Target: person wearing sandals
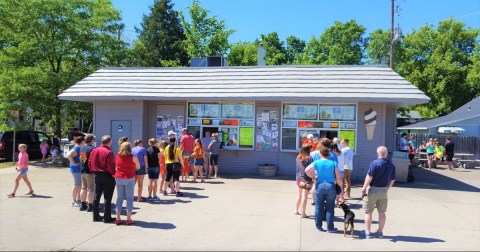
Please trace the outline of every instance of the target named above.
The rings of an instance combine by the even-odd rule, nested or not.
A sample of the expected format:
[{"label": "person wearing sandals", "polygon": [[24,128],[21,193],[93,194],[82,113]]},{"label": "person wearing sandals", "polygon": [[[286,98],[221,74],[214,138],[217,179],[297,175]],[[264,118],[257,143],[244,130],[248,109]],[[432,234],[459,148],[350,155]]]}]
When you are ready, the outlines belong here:
[{"label": "person wearing sandals", "polygon": [[321,147],[320,150],[321,159],[313,162],[306,168],[305,172],[311,179],[317,177],[316,183],[315,202],[316,200],[315,209],[315,223],[317,230],[324,231],[322,225],[323,217],[326,216],[327,232],[334,233],[338,230],[334,226],[334,213],[336,193],[335,181],[342,187],[340,172],[335,161],[329,160],[330,150],[326,147]]},{"label": "person wearing sandals", "polygon": [[160,174],[159,161],[161,157],[160,151],[157,147],[157,140],[154,138],[152,138],[148,140],[148,144],[151,145],[147,148],[148,168],[148,176],[149,180],[148,191],[148,199],[151,200],[160,200],[157,195],[157,193],[158,179]]},{"label": "person wearing sandals", "polygon": [[144,149],[142,140],[138,139],[133,142],[135,146],[132,150],[132,155],[138,156],[137,157],[140,163],[140,169],[136,169],[136,178],[135,180],[137,184],[137,202],[142,202],[145,200],[142,196],[144,178],[147,173],[148,165],[148,161],[147,152],[145,148]]},{"label": "person wearing sandals", "polygon": [[27,148],[27,144],[19,144],[18,148],[19,152],[18,161],[15,167],[16,171],[18,171],[19,172],[15,180],[15,184],[14,189],[12,193],[7,195],[10,199],[11,198],[15,197],[17,189],[18,189],[20,180],[23,179],[29,189],[29,192],[25,195],[34,195],[34,192],[31,183],[28,178],[27,174],[28,170],[29,156],[27,152],[26,153]]},{"label": "person wearing sandals", "polygon": [[[297,169],[296,178],[296,183],[298,190],[294,214],[299,215],[299,211],[300,205],[302,208],[302,218],[307,218],[310,216],[306,215],[306,207],[308,195],[309,192],[313,186],[313,181],[310,177],[305,175],[305,168],[313,162],[313,160],[310,156],[311,145],[303,145],[297,157],[296,162]],[[310,188],[306,189],[301,187],[302,179],[304,183],[310,184]]]},{"label": "person wearing sandals", "polygon": [[[172,130],[169,134],[169,145],[165,149],[164,153],[167,173],[166,181],[170,182],[172,179],[175,186],[175,192],[177,197],[183,196],[183,193],[180,192],[180,181],[179,181],[181,169],[183,169],[184,163],[181,149],[176,144],[175,134]],[[166,191],[167,184],[165,183],[164,187],[164,191]]]},{"label": "person wearing sandals", "polygon": [[[344,173],[345,159],[343,154],[340,149],[339,150],[338,144],[333,143],[331,146],[332,147],[332,151],[337,157],[337,166],[340,172],[341,177],[340,178],[342,181],[343,182]],[[345,202],[344,197],[343,190],[341,190],[339,195],[338,193],[336,198],[337,204],[338,205]]]},{"label": "person wearing sandals", "polygon": [[194,159],[194,177],[193,182],[196,183],[198,175],[200,176],[201,182],[204,182],[203,175],[203,167],[204,163],[203,156],[204,148],[203,148],[201,140],[197,138],[195,141],[195,147],[194,147],[192,156]]},{"label": "person wearing sandals", "polygon": [[346,199],[350,199],[351,185],[351,181],[350,177],[351,173],[353,170],[353,155],[354,155],[353,151],[349,146],[349,140],[345,138],[341,141],[342,148],[342,152],[345,160],[344,173],[343,180],[342,180],[344,187],[343,191],[345,192],[344,194],[344,198]]},{"label": "person wearing sandals", "polygon": [[141,167],[137,156],[132,154],[132,148],[130,142],[125,142],[120,145],[120,148],[116,156],[116,171],[114,176],[115,178],[117,191],[116,212],[116,217],[115,224],[119,226],[122,222],[121,217],[122,206],[124,198],[126,196],[126,201],[127,217],[126,224],[129,225],[135,224],[134,223],[131,218],[132,213],[133,209],[134,189],[135,185],[135,171]]}]

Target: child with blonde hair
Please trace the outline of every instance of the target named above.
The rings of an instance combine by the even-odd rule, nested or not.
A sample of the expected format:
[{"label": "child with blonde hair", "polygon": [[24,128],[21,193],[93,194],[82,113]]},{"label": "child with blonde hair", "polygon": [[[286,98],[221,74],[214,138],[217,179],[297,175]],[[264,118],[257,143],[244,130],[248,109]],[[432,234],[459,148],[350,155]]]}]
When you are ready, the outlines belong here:
[{"label": "child with blonde hair", "polygon": [[21,179],[23,179],[29,189],[29,192],[25,195],[34,195],[34,192],[31,184],[27,176],[29,159],[28,153],[26,152],[27,148],[27,144],[20,144],[18,147],[19,152],[18,161],[15,167],[15,168],[19,173],[16,178],[15,181],[15,185],[14,189],[12,193],[7,195],[10,199],[11,198],[15,197],[16,192],[19,186],[19,183]]}]

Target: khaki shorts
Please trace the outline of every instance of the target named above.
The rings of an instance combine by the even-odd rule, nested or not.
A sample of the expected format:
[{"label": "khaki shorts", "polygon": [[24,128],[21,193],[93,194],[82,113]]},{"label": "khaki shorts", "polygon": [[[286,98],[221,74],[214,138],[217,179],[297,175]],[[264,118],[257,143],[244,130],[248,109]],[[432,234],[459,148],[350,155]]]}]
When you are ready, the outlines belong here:
[{"label": "khaki shorts", "polygon": [[373,212],[376,207],[378,211],[383,213],[387,211],[388,196],[387,198],[388,187],[369,187],[367,191],[367,195],[365,199],[364,207],[365,213],[371,213]]},{"label": "khaki shorts", "polygon": [[207,166],[207,168],[210,164],[210,154],[208,152],[204,151],[203,156],[204,164],[208,165]]},{"label": "khaki shorts", "polygon": [[88,190],[88,191],[93,192],[94,190],[94,183],[95,179],[94,174],[88,174],[85,173],[81,174],[82,185],[82,189],[85,190],[89,189]]}]

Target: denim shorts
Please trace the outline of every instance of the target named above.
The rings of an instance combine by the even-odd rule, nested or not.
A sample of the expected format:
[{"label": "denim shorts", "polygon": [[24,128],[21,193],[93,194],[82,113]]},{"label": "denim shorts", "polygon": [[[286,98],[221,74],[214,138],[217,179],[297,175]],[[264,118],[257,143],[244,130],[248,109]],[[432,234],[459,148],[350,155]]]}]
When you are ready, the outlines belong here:
[{"label": "denim shorts", "polygon": [[141,167],[141,168],[136,170],[135,173],[137,175],[146,175],[146,171],[144,170],[146,170],[145,167]]},{"label": "denim shorts", "polygon": [[204,165],[204,161],[201,157],[200,159],[194,159],[194,165],[197,166],[203,166]]},{"label": "denim shorts", "polygon": [[28,168],[24,168],[26,169],[23,169],[19,171],[19,175],[23,175],[27,174],[28,170]]},{"label": "denim shorts", "polygon": [[159,167],[149,167],[148,170],[148,178],[151,179],[158,179],[159,177],[160,171]]}]

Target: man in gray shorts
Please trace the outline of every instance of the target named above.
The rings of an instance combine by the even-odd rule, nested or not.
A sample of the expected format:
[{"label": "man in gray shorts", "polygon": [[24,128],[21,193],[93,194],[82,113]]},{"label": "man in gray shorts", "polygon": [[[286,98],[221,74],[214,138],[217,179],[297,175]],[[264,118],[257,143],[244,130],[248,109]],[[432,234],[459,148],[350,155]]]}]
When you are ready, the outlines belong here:
[{"label": "man in gray shorts", "polygon": [[395,167],[387,158],[388,152],[387,147],[381,146],[377,148],[377,153],[378,159],[372,161],[366,176],[362,191],[363,196],[367,196],[364,204],[365,216],[365,227],[364,234],[367,239],[372,238],[373,234],[371,234],[372,213],[376,207],[379,214],[379,228],[375,235],[379,238],[383,238],[383,231],[386,221],[386,214],[388,199],[387,195],[389,190],[393,185],[395,181]]}]

